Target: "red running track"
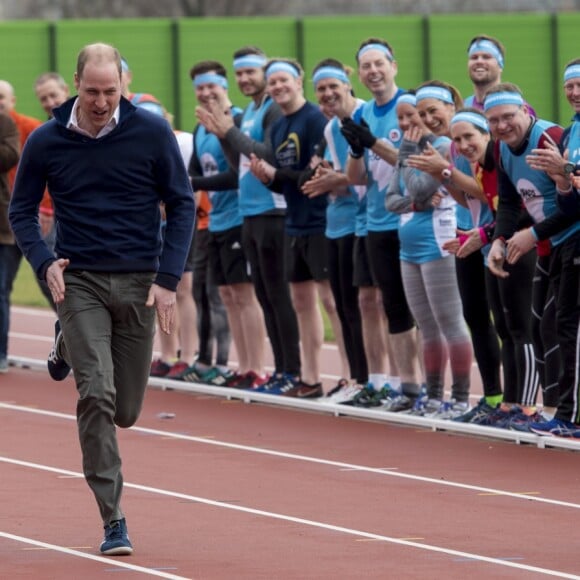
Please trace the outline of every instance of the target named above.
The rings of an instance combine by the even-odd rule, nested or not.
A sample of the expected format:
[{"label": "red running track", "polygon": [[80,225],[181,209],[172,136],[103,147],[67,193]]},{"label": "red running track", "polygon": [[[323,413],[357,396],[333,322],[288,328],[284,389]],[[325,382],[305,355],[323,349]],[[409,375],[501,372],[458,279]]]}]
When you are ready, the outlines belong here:
[{"label": "red running track", "polygon": [[[580,540],[578,528],[578,453],[566,450],[546,449],[482,438],[259,404],[247,404],[214,396],[150,389],[138,426],[119,432],[126,481],[123,504],[136,553],[126,558],[104,558],[97,553],[102,531],[95,503],[82,477],[74,417],[75,393],[73,380],[53,383],[44,372],[13,367],[0,380],[2,518],[0,528],[0,578],[92,578],[299,579],[486,579],[580,578],[576,555]],[[16,311],[13,318],[11,355],[43,357],[51,342],[51,313]],[[159,418],[168,412],[174,419]]]}]

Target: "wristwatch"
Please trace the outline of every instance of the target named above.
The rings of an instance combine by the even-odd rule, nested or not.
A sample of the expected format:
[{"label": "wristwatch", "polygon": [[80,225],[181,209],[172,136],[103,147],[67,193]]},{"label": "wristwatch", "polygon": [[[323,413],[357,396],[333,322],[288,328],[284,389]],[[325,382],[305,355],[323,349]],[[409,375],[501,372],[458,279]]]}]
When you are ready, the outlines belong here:
[{"label": "wristwatch", "polygon": [[563,168],[564,174],[565,174],[567,178],[571,173],[575,173],[576,169],[576,164],[572,162],[568,162],[564,163]]},{"label": "wristwatch", "polygon": [[448,181],[451,179],[452,173],[454,166],[451,164],[444,168],[441,172],[441,176],[443,179],[443,181]]}]

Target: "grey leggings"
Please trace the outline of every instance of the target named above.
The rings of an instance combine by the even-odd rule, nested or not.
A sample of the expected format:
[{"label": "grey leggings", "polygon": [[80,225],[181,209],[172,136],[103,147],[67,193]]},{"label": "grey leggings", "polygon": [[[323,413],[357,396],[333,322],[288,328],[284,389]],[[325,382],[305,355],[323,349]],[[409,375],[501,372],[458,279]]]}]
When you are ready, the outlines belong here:
[{"label": "grey leggings", "polygon": [[409,306],[422,335],[423,341],[423,353],[428,393],[429,398],[443,399],[444,388],[443,386],[446,363],[450,362],[452,378],[451,397],[458,402],[464,402],[468,400],[470,384],[470,375],[473,357],[471,341],[466,323],[463,316],[455,269],[455,256],[447,257],[419,264],[401,261],[403,285]]}]

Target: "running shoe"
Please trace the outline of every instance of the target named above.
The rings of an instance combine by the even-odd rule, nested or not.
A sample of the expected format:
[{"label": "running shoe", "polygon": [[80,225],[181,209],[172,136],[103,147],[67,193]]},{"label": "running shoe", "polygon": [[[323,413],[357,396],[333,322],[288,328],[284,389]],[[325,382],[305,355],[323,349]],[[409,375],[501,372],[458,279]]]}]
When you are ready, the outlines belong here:
[{"label": "running shoe", "polygon": [[323,388],[321,383],[319,382],[313,384],[309,384],[302,381],[298,381],[296,385],[292,388],[285,391],[280,395],[287,397],[300,398],[304,399],[317,398],[323,396]]},{"label": "running shoe", "polygon": [[483,396],[476,405],[465,413],[456,417],[452,419],[453,421],[466,423],[481,424],[480,422],[490,414],[495,411],[495,408],[489,405]]},{"label": "running shoe", "polygon": [[347,379],[341,378],[338,382],[336,386],[331,389],[331,390],[325,395],[329,397],[340,391],[345,387],[349,385],[349,381]]},{"label": "running shoe", "polygon": [[452,399],[449,401],[443,401],[436,412],[430,415],[432,418],[442,420],[452,420],[464,414],[469,410],[469,406],[468,402],[459,402]]},{"label": "running shoe", "polygon": [[324,402],[332,403],[337,404],[346,404],[354,398],[360,391],[363,387],[357,384],[349,384],[347,383],[338,390],[334,389],[328,393],[326,397],[324,398]]},{"label": "running shoe", "polygon": [[176,361],[170,368],[165,377],[166,378],[174,380],[183,380],[184,373],[188,370],[189,366],[186,362],[182,361]]},{"label": "running shoe", "polygon": [[417,400],[417,397],[412,397],[396,391],[392,391],[389,397],[385,398],[381,406],[381,410],[397,413],[402,413],[410,411],[414,406]]},{"label": "running shoe", "polygon": [[536,412],[530,415],[524,414],[521,416],[517,416],[513,417],[509,424],[509,429],[514,431],[523,432],[530,432],[530,425],[533,423],[537,424],[549,422],[540,412]]},{"label": "running shoe", "polygon": [[286,373],[283,373],[281,377],[256,389],[257,392],[263,392],[268,394],[277,395],[283,395],[287,392],[295,388],[299,381],[298,378],[293,376]]},{"label": "running shoe", "polygon": [[433,398],[430,398],[426,395],[419,397],[413,402],[413,406],[408,410],[407,414],[415,416],[427,417],[431,417],[437,414],[441,408],[443,404],[441,400]]},{"label": "running shoe", "polygon": [[170,370],[172,365],[170,365],[159,358],[152,361],[150,369],[150,376],[155,377],[165,377]]},{"label": "running shoe", "polygon": [[52,379],[56,381],[62,381],[69,375],[71,368],[69,365],[61,355],[61,346],[63,342],[63,337],[59,320],[56,320],[55,325],[55,342],[48,356],[47,365],[48,371]]},{"label": "running shoe", "polygon": [[539,435],[559,437],[567,438],[580,439],[580,426],[572,422],[562,419],[554,418],[549,421],[542,423],[538,422],[530,423],[529,427],[530,431]]},{"label": "running shoe", "polygon": [[268,383],[269,377],[268,375],[260,376],[254,371],[251,370],[246,373],[242,377],[235,386],[235,388],[249,390],[257,390],[264,386]]},{"label": "running shoe", "polygon": [[133,548],[128,535],[125,517],[124,519],[114,521],[104,526],[105,533],[103,541],[100,546],[100,551],[103,555],[116,556],[131,555],[133,552]]},{"label": "running shoe", "polygon": [[373,383],[367,383],[367,385],[360,389],[358,393],[349,401],[343,402],[342,404],[365,408],[378,407],[382,405],[381,401],[387,397],[390,390],[390,386],[385,385],[380,390],[376,390],[372,384]]}]

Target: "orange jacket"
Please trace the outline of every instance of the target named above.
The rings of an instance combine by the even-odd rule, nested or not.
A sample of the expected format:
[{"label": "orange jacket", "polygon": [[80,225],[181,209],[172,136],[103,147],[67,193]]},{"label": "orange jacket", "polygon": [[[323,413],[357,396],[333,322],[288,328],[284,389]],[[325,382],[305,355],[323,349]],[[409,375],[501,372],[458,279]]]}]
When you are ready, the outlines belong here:
[{"label": "orange jacket", "polygon": [[199,230],[207,229],[209,225],[209,213],[211,209],[211,203],[207,191],[199,190],[196,196],[197,205],[196,212],[196,219],[197,217],[196,228]]},{"label": "orange jacket", "polygon": [[[43,124],[43,122],[35,118],[20,114],[13,110],[11,110],[10,115],[17,127],[20,137],[20,146],[21,152],[27,139],[34,129]],[[53,214],[52,202],[47,190],[45,189],[44,195],[40,207],[40,212],[49,215]],[[16,175],[17,167],[15,167],[10,170],[8,177],[10,190],[12,192]]]}]

